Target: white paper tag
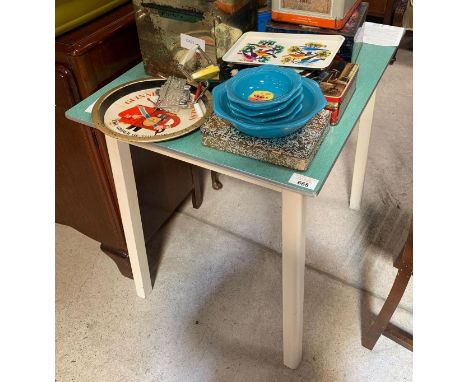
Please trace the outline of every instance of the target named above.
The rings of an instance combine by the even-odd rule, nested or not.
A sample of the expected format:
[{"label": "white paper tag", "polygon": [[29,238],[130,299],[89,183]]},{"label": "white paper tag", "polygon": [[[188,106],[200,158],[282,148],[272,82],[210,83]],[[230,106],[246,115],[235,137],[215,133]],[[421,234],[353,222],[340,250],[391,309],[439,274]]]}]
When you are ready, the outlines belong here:
[{"label": "white paper tag", "polygon": [[90,113],[92,112],[93,107],[97,101],[93,102],[90,106],[87,106],[89,107],[85,109],[85,112]]},{"label": "white paper tag", "polygon": [[380,24],[369,22],[364,22],[362,29],[363,29],[362,36],[358,37],[362,39],[362,42],[375,45],[388,46],[398,46],[405,32],[404,28],[387,25]]},{"label": "white paper tag", "polygon": [[309,177],[296,173],[295,173],[289,178],[289,183],[297,185],[312,190],[314,190],[317,185],[319,181],[316,179]]},{"label": "white paper tag", "polygon": [[181,33],[180,35],[181,41],[180,43],[182,48],[190,49],[196,45],[199,45],[202,50],[205,51],[205,40],[201,39],[185,34]]}]

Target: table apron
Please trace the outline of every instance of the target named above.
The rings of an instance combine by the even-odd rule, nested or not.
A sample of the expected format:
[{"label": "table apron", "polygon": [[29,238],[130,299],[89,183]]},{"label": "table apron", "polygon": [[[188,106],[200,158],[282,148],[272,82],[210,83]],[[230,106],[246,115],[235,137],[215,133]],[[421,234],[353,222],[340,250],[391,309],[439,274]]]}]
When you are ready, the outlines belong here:
[{"label": "table apron", "polygon": [[284,187],[269,181],[236,171],[229,168],[204,161],[197,158],[175,152],[175,151],[159,146],[153,144],[134,142],[127,142],[130,144],[152,152],[158,153],[188,163],[235,178],[279,192],[287,191],[296,193],[315,198],[316,194],[307,193],[297,189]]}]

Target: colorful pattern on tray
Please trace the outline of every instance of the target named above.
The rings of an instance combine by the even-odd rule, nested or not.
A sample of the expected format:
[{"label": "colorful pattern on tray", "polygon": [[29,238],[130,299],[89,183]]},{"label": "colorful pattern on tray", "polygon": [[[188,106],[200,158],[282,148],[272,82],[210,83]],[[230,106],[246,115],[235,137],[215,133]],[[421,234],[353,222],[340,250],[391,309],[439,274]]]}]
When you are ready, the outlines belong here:
[{"label": "colorful pattern on tray", "polygon": [[[298,65],[305,65],[326,59],[331,53],[329,49],[326,49],[327,45],[311,41],[299,46],[295,45],[291,46],[287,49],[287,54],[282,55],[280,58],[282,64],[292,63]],[[272,57],[277,59],[284,50],[284,46],[276,44],[276,41],[268,40],[260,40],[257,44],[253,43],[249,43],[242,48],[239,52],[243,61],[251,63],[268,63]]]},{"label": "colorful pattern on tray", "polygon": [[279,66],[289,66],[316,69],[322,69],[327,67],[331,62],[343,43],[345,37],[337,35],[297,34],[281,33],[247,32],[242,35],[223,57],[224,62],[255,65],[273,64]]},{"label": "colorful pattern on tray", "polygon": [[282,63],[287,63],[291,62],[299,65],[310,64],[318,61],[325,60],[331,54],[330,50],[326,49],[326,45],[316,42],[308,42],[301,46],[292,46],[288,48],[288,54],[283,56],[281,59]]},{"label": "colorful pattern on tray", "polygon": [[277,58],[279,53],[283,52],[284,46],[277,44],[276,41],[270,40],[261,40],[256,43],[249,43],[244,46],[238,53],[245,62],[253,63],[257,62],[262,63],[268,63],[272,57]]},{"label": "colorful pattern on tray", "polygon": [[[216,115],[230,122],[239,130],[248,135],[260,138],[275,138],[287,136],[300,129],[315,115],[325,107],[326,101],[319,86],[315,81],[302,77],[292,69],[267,65],[249,69],[245,69],[229,80],[215,87],[213,91],[213,108]],[[260,93],[269,95],[267,97],[258,98],[251,95]]]},{"label": "colorful pattern on tray", "polygon": [[[183,92],[173,99],[179,103],[170,105],[166,92],[168,80],[164,79],[147,78],[125,83],[114,88],[103,94],[94,104],[92,112],[92,119],[95,126],[102,132],[117,139],[132,142],[155,142],[168,140],[185,135],[199,128],[212,112],[212,100],[211,93],[205,91],[196,104],[195,99],[196,88],[192,86],[185,88],[185,79],[181,83]],[[160,100],[166,102],[167,110],[161,107]]]}]

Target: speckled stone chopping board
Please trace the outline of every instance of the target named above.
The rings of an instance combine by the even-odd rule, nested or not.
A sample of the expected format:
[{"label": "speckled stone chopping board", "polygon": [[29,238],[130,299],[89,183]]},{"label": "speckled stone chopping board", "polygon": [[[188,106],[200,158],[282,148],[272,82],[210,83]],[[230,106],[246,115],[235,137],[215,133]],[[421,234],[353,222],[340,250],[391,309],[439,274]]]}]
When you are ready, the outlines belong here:
[{"label": "speckled stone chopping board", "polygon": [[300,130],[286,137],[269,139],[249,136],[239,131],[228,122],[213,114],[213,116],[201,127],[202,139],[202,143],[207,146],[224,151],[233,153],[282,166],[301,171],[307,170],[318,149],[329,129],[330,112],[327,110],[322,110],[313,118]]}]

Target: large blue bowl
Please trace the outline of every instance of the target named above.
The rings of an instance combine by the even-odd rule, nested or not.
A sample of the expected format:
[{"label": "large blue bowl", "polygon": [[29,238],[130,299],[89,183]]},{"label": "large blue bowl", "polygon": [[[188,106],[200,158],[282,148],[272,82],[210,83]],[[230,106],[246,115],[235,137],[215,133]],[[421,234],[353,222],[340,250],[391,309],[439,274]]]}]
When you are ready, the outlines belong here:
[{"label": "large blue bowl", "polygon": [[229,121],[238,129],[246,134],[261,138],[274,138],[286,136],[296,131],[306,124],[311,118],[325,107],[327,102],[319,86],[315,81],[305,78],[301,78],[303,89],[304,99],[301,112],[293,118],[289,118],[285,121],[278,122],[250,123],[240,119],[238,115],[234,114],[229,107],[227,96],[226,83],[220,84],[213,89],[213,105],[214,113],[220,117]]},{"label": "large blue bowl", "polygon": [[[301,87],[301,76],[293,70],[289,68],[284,68],[271,65],[265,65],[259,67],[241,70],[238,74],[226,82],[227,95],[230,100],[247,109],[256,110],[267,109],[285,102],[299,91]],[[273,96],[272,100],[258,101],[252,101],[248,99],[254,91],[265,91],[270,92]]]},{"label": "large blue bowl", "polygon": [[286,121],[291,118],[294,118],[302,109],[304,97],[302,93],[299,97],[295,98],[295,100],[290,106],[279,111],[271,114],[265,115],[255,115],[253,116],[244,114],[241,108],[240,109],[228,99],[227,104],[233,114],[238,116],[238,119],[248,122],[256,123],[273,122],[279,122]]}]

